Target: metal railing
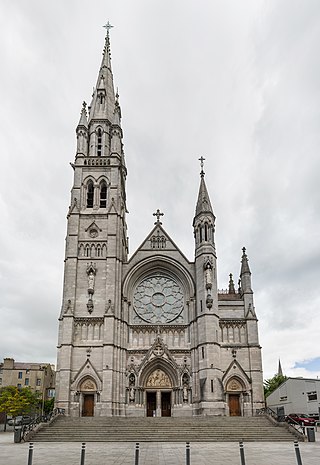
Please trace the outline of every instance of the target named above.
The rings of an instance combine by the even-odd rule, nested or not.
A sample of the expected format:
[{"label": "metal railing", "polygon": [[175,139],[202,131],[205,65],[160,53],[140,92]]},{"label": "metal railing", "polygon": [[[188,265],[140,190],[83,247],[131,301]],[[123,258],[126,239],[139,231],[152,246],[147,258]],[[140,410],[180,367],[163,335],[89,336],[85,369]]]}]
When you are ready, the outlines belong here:
[{"label": "metal railing", "polygon": [[31,432],[35,430],[35,428],[39,426],[40,424],[47,423],[51,422],[53,419],[60,415],[64,415],[65,413],[65,409],[57,408],[56,408],[49,413],[44,415],[39,415],[34,418],[29,424],[21,426],[21,433],[20,440],[24,440],[22,441],[28,440],[28,436],[29,437]]},{"label": "metal railing", "polygon": [[[264,407],[266,408],[257,409],[256,412],[256,416],[265,415],[270,417],[279,423],[285,423],[292,427],[296,431],[300,434],[304,436],[306,435],[305,430],[305,426],[302,425],[293,419],[293,418],[286,415],[278,415],[275,411],[268,407]],[[288,418],[290,418],[289,422]]]}]

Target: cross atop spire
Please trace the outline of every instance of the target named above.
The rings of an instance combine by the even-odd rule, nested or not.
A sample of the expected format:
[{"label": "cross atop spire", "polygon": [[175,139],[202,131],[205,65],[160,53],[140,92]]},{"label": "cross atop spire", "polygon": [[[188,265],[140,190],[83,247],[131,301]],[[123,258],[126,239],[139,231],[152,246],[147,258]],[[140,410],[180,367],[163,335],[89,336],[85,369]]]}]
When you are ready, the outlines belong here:
[{"label": "cross atop spire", "polygon": [[111,25],[109,21],[103,26],[103,27],[107,29],[107,37],[109,37],[109,33],[110,29],[114,27],[115,26]]},{"label": "cross atop spire", "polygon": [[203,169],[204,167],[204,163],[205,159],[202,155],[199,159],[201,168],[200,176],[203,177],[204,177],[205,173]]},{"label": "cross atop spire", "polygon": [[154,214],[153,212],[153,216],[156,216],[157,217],[157,221],[153,224],[157,225],[161,225],[162,223],[160,221],[160,217],[165,215],[164,214],[163,212],[162,214],[158,208],[157,210]]}]

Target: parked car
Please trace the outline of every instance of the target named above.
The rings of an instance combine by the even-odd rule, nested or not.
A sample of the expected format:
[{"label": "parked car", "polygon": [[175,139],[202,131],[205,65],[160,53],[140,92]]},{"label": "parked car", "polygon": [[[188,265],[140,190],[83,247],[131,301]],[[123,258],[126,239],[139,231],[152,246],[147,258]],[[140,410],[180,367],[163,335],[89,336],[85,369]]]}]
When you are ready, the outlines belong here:
[{"label": "parked car", "polygon": [[291,414],[287,415],[286,420],[289,423],[295,424],[297,423],[303,426],[315,426],[316,422],[316,420],[308,415],[307,414],[297,413],[289,413]]},{"label": "parked car", "polygon": [[30,423],[31,423],[32,419],[31,416],[27,415],[22,416],[22,415],[18,416],[17,416],[14,422],[14,418],[10,418],[7,422],[8,425],[11,426],[17,426],[26,425]]}]

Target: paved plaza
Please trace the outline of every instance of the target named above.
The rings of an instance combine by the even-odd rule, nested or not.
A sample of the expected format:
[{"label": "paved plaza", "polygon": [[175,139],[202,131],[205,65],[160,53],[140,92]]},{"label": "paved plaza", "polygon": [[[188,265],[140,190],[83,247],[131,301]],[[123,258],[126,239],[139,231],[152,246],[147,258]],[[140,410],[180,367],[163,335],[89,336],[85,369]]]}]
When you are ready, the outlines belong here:
[{"label": "paved plaza", "polygon": [[[293,441],[288,443],[244,443],[246,465],[293,465],[297,464]],[[86,450],[85,465],[134,465],[134,457],[135,443],[87,443]],[[191,448],[191,465],[240,465],[239,443],[192,443]],[[80,465],[81,443],[34,443],[33,465]],[[185,465],[185,443],[140,443],[140,458],[139,465]],[[27,465],[29,443],[14,444],[12,432],[6,433],[0,432],[0,465]],[[316,435],[317,442],[311,443],[299,443],[303,465],[320,465],[320,436],[319,431]]]}]

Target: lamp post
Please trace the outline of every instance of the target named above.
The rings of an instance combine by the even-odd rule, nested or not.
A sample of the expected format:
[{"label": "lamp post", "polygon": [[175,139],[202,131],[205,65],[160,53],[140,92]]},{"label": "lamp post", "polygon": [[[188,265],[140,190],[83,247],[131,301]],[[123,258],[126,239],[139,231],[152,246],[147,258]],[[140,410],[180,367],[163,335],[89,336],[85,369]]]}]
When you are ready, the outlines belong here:
[{"label": "lamp post", "polygon": [[41,380],[42,382],[42,396],[41,413],[41,417],[45,416],[44,415],[44,410],[45,386],[45,374],[46,366],[41,366],[42,376]]}]

